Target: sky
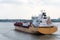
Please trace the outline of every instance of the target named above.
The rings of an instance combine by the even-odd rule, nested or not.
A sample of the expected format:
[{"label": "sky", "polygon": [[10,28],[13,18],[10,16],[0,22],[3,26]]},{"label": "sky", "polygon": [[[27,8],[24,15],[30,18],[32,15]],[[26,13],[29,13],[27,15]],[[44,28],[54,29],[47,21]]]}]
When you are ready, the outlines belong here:
[{"label": "sky", "polygon": [[49,16],[54,19],[57,18],[55,19],[60,18],[60,0],[0,0],[0,19],[31,19],[32,16],[39,16],[37,15],[41,14],[41,10],[45,10],[48,16]]}]

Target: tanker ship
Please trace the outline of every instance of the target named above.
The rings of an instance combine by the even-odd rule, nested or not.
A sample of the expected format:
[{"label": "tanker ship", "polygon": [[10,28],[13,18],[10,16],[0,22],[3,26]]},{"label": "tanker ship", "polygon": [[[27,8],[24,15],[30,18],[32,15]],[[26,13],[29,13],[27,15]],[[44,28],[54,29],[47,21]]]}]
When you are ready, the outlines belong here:
[{"label": "tanker ship", "polygon": [[37,16],[32,18],[32,20],[31,18],[32,22],[18,22],[14,23],[15,29],[16,30],[17,30],[29,33],[33,33],[34,35],[34,33],[47,34],[52,34],[57,31],[57,26],[53,24],[49,16],[46,15],[46,12],[42,12],[41,14]]}]

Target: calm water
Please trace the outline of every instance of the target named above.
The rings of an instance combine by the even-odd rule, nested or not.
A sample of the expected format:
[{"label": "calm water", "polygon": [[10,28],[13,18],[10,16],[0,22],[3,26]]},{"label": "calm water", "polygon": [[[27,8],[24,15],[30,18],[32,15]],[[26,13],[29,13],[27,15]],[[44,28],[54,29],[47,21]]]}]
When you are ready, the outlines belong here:
[{"label": "calm water", "polygon": [[60,40],[60,23],[54,23],[57,27],[58,25],[58,31],[51,35],[34,35],[26,33],[18,32],[14,30],[14,26],[13,23],[7,22],[0,22],[0,40]]}]

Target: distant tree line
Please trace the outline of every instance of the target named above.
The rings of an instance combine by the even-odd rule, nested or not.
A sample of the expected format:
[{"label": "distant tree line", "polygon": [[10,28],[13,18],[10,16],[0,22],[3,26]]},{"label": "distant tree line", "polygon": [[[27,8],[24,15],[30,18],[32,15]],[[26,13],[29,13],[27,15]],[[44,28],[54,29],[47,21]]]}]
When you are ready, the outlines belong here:
[{"label": "distant tree line", "polygon": [[[0,22],[32,22],[32,20],[20,19],[0,19]],[[58,19],[51,19],[52,22],[60,22],[60,18]]]},{"label": "distant tree line", "polygon": [[60,22],[60,18],[58,19],[51,19],[52,22]]},{"label": "distant tree line", "polygon": [[0,19],[0,22],[32,22],[32,20],[28,20],[22,19]]}]

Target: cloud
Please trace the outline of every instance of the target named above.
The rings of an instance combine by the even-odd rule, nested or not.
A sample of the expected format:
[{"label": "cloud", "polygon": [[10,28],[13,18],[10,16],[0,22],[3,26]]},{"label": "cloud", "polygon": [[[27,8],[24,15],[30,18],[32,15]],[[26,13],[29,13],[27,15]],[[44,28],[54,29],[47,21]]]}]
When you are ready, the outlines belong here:
[{"label": "cloud", "polygon": [[18,2],[15,0],[0,0],[0,4],[5,4],[3,3],[8,4],[17,4],[21,5],[22,3],[23,2]]},{"label": "cloud", "polygon": [[0,0],[0,3],[9,3],[20,4],[24,5],[23,4],[25,5],[26,4],[30,5],[28,4],[33,5],[40,5],[44,3],[40,0]]},{"label": "cloud", "polygon": [[[60,13],[59,9],[60,10],[60,7],[55,7],[54,5],[52,5],[53,2],[52,0],[51,1],[50,0],[49,1],[48,0],[43,0],[43,1],[42,0],[0,0],[0,19],[30,19],[31,18],[31,16],[37,15],[40,14],[40,10],[45,9],[48,15],[51,16],[52,18],[57,18],[60,17],[59,13]],[[55,16],[53,16],[54,14]],[[52,3],[51,2],[52,1]],[[49,4],[47,5],[47,4]],[[51,4],[50,3],[51,3]],[[57,13],[58,12],[58,13]],[[55,13],[55,14],[54,13]],[[57,13],[57,14],[56,13]],[[58,15],[58,16],[57,16]]]},{"label": "cloud", "polygon": [[60,0],[43,0],[43,1],[45,5],[49,5],[60,6]]}]

